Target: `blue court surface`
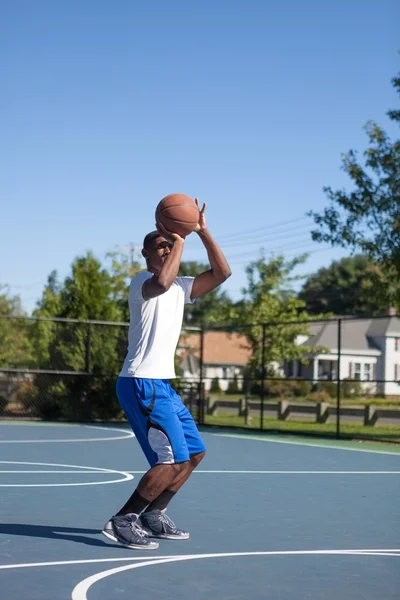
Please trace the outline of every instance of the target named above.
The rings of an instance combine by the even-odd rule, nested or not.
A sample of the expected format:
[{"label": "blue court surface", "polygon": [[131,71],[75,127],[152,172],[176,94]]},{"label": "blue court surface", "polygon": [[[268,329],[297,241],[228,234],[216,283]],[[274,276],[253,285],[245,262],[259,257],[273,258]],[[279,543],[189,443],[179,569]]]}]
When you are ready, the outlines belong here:
[{"label": "blue court surface", "polygon": [[256,436],[210,431],[202,433],[209,453],[170,505],[169,514],[178,525],[191,533],[187,541],[161,541],[157,551],[128,550],[110,542],[100,534],[103,525],[130,495],[147,466],[136,441],[128,429],[117,427],[4,423],[0,425],[0,475],[1,497],[0,552],[0,599],[5,600],[127,600],[132,598],[210,600],[224,599],[319,600],[398,600],[400,596],[400,455],[397,447],[351,443],[337,445],[333,442]]}]

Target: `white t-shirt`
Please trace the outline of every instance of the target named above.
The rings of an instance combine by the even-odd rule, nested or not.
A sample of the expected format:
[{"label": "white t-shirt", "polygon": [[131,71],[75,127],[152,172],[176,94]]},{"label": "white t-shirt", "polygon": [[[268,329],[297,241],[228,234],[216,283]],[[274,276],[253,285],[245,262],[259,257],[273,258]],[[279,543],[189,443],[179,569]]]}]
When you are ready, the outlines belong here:
[{"label": "white t-shirt", "polygon": [[149,272],[141,272],[131,280],[129,295],[130,323],[128,338],[129,342],[127,355],[120,376],[159,379],[169,379],[175,377],[174,358],[181,330],[185,303],[193,303],[190,298],[194,277],[177,277],[168,291],[155,298],[144,300],[142,294],[143,283],[153,275]]}]

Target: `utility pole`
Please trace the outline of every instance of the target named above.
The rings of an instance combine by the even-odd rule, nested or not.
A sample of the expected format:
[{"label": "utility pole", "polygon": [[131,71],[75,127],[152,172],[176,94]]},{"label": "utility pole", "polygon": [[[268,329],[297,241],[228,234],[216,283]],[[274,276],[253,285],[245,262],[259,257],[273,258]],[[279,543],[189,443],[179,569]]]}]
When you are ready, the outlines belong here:
[{"label": "utility pole", "polygon": [[134,263],[134,254],[136,250],[136,248],[135,244],[131,242],[129,245],[123,245],[117,244],[116,247],[117,249],[125,251],[128,251],[130,255],[130,264],[132,269],[133,269]]}]

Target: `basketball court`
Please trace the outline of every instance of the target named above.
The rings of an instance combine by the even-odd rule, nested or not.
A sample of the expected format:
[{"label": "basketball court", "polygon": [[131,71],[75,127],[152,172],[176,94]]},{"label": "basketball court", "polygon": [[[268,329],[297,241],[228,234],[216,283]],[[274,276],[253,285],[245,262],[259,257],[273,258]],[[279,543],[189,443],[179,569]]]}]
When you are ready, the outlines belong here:
[{"label": "basketball court", "polygon": [[209,454],[169,506],[169,515],[179,526],[191,532],[188,541],[161,541],[157,551],[132,551],[107,541],[100,532],[104,523],[126,500],[147,467],[137,443],[129,429],[122,427],[1,423],[0,428],[0,479],[3,513],[0,528],[0,578],[2,600],[108,600],[115,598],[149,597],[153,599],[241,599],[320,600],[355,600],[398,599],[400,592],[400,451],[398,447],[322,441],[225,433],[217,430],[203,432]]}]

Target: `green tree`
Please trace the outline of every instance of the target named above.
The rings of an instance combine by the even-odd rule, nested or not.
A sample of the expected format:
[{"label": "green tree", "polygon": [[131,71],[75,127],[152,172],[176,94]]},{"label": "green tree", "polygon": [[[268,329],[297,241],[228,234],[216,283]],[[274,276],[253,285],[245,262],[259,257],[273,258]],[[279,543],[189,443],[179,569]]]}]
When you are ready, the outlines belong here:
[{"label": "green tree", "polygon": [[116,283],[112,276],[90,252],[85,256],[77,258],[72,265],[71,272],[62,285],[57,284],[54,272],[50,277],[38,307],[35,312],[37,317],[50,316],[77,320],[72,322],[57,322],[37,321],[37,336],[42,339],[42,346],[38,345],[42,369],[58,370],[80,373],[91,372],[90,378],[83,375],[72,375],[41,374],[36,378],[35,385],[42,402],[38,403],[38,411],[52,410],[51,416],[58,414],[70,419],[90,419],[96,417],[108,418],[114,416],[119,410],[114,391],[116,376],[121,366],[126,347],[127,329],[121,326],[88,323],[89,320],[116,322],[121,321],[123,315],[115,297]]},{"label": "green tree", "polygon": [[[349,176],[354,186],[353,191],[338,190],[333,191],[331,187],[323,188],[331,204],[321,214],[310,212],[320,229],[312,231],[312,238],[319,242],[328,242],[335,246],[347,247],[360,250],[371,257],[374,262],[381,268],[381,283],[380,290],[387,305],[392,304],[400,306],[400,140],[392,141],[383,129],[371,120],[365,126],[369,141],[369,148],[364,152],[365,166],[360,165],[356,152],[352,150],[343,155],[342,168]],[[400,110],[392,110],[388,112],[389,118],[396,123],[400,123]],[[400,93],[400,77],[396,77],[392,80],[395,90]]]},{"label": "green tree", "polygon": [[25,319],[26,315],[22,309],[21,302],[19,296],[11,296],[7,287],[8,286],[0,285],[0,366],[7,367],[29,367],[32,357],[32,346],[29,337],[29,327],[30,323]]},{"label": "green tree", "polygon": [[[184,326],[195,325],[195,326],[212,325],[220,322],[223,317],[232,305],[232,302],[226,293],[219,288],[217,288],[196,301],[195,303],[185,306],[184,321]],[[187,276],[194,277],[210,268],[210,266],[196,261],[183,261],[180,266],[178,276]]]},{"label": "green tree", "polygon": [[129,308],[128,304],[129,288],[130,281],[135,275],[144,270],[144,268],[136,258],[135,250],[132,247],[130,254],[119,251],[111,252],[107,254],[107,259],[111,259],[111,263],[109,271],[111,276],[112,296],[116,304],[121,315],[122,320],[128,322],[129,320]]},{"label": "green tree", "polygon": [[336,315],[375,316],[384,313],[387,307],[380,294],[375,292],[379,289],[376,279],[376,267],[371,259],[365,255],[356,255],[332,262],[329,267],[320,269],[308,278],[298,296],[300,300],[304,301],[306,310],[311,314],[331,313]]},{"label": "green tree", "polygon": [[[277,365],[281,364],[283,360],[303,359],[309,350],[305,347],[296,344],[296,337],[308,333],[307,323],[299,323],[299,320],[306,321],[309,317],[308,313],[304,311],[305,303],[297,297],[293,289],[293,284],[298,278],[293,275],[293,270],[305,262],[306,256],[299,257],[286,262],[283,256],[274,257],[267,261],[263,255],[259,259],[249,264],[246,269],[247,285],[243,292],[245,297],[231,308],[228,320],[232,320],[238,331],[247,336],[252,350],[252,357],[250,367],[253,376],[260,372],[263,330],[262,324],[266,324],[265,331],[265,366],[268,374],[275,375]],[[299,310],[303,311],[299,318]]]}]

